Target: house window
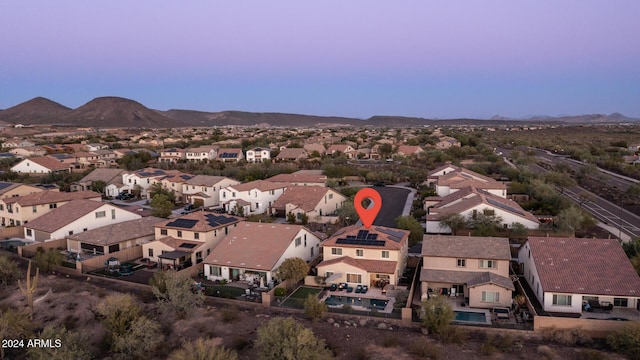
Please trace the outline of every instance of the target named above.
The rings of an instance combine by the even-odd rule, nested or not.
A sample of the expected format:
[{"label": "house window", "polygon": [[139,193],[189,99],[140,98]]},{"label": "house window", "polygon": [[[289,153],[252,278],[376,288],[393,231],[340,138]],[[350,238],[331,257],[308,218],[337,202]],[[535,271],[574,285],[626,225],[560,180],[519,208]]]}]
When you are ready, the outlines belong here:
[{"label": "house window", "polygon": [[37,206],[33,206],[32,208],[32,212],[35,213],[37,213]]},{"label": "house window", "polygon": [[49,203],[49,208],[52,209],[57,208],[57,203],[51,203],[50,205]]},{"label": "house window", "polygon": [[116,218],[116,211],[117,210],[113,209],[111,211],[111,218],[114,219]]},{"label": "house window", "polygon": [[495,214],[495,210],[491,209],[484,209],[483,212],[484,215],[489,216],[494,216]]},{"label": "house window", "polygon": [[457,267],[466,267],[466,259],[457,259]]},{"label": "house window", "polygon": [[327,278],[333,275],[335,273],[333,272],[327,271],[329,272],[325,272],[325,278]]},{"label": "house window", "polygon": [[73,231],[69,231],[68,234],[69,235],[73,235],[74,232]]},{"label": "house window", "polygon": [[332,199],[333,198],[333,194],[331,192],[328,197],[330,198],[328,199]]},{"label": "house window", "polygon": [[149,248],[148,251],[148,255],[149,257],[153,257],[154,256],[153,253],[153,248]]},{"label": "house window", "polygon": [[571,306],[572,304],[572,296],[570,295],[562,295],[554,294],[553,297],[552,303],[553,305],[562,306]]},{"label": "house window", "polygon": [[387,259],[389,258],[389,251],[383,250],[381,253],[381,257]]},{"label": "house window", "polygon": [[342,255],[342,249],[340,248],[331,248],[331,251],[332,255]]},{"label": "house window", "polygon": [[347,273],[347,282],[350,283],[360,283],[362,282],[361,279],[362,278],[361,274],[351,274]]},{"label": "house window", "polygon": [[619,307],[628,307],[628,299],[626,298],[614,298],[614,306]]},{"label": "house window", "polygon": [[201,263],[203,260],[202,256],[202,252],[200,251],[198,252],[196,252],[196,263]]},{"label": "house window", "polygon": [[482,291],[482,296],[481,300],[482,302],[499,303],[499,292]]},{"label": "house window", "polygon": [[362,249],[356,249],[356,256],[359,257],[363,257],[364,255],[364,250]]},{"label": "house window", "polygon": [[161,229],[160,232],[161,235],[165,235],[165,237],[168,233],[167,229]]},{"label": "house window", "polygon": [[183,231],[179,230],[177,232],[177,237],[182,237],[182,232]]},{"label": "house window", "polygon": [[106,212],[104,211],[98,211],[100,212],[96,212],[95,215],[96,218],[101,218],[106,216]]},{"label": "house window", "polygon": [[210,271],[209,270],[210,275],[217,276],[221,276],[221,267],[213,266],[211,266],[209,267]]},{"label": "house window", "polygon": [[194,232],[194,239],[199,239],[199,233],[198,232]]},{"label": "house window", "polygon": [[480,260],[479,263],[479,267],[481,268],[485,268],[489,269],[489,268],[493,269],[497,268],[497,262],[494,260]]},{"label": "house window", "polygon": [[30,229],[26,229],[26,232],[27,236],[32,236],[32,230]]},{"label": "house window", "polygon": [[296,247],[301,245],[301,241],[302,241],[300,237],[299,237],[295,239],[295,245]]}]

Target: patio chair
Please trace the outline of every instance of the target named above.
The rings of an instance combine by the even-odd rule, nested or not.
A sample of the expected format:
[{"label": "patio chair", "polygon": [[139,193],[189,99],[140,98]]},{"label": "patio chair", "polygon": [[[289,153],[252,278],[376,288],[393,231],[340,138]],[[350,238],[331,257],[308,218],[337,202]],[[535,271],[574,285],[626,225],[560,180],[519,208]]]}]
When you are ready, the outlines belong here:
[{"label": "patio chair", "polygon": [[363,285],[361,291],[362,294],[364,294],[368,292],[369,288],[367,285]]},{"label": "patio chair", "polygon": [[347,287],[347,293],[350,293],[354,291],[354,288],[352,287]]},{"label": "patio chair", "polygon": [[330,291],[334,291],[338,290],[338,285],[334,283],[335,284],[331,284],[329,288]]},{"label": "patio chair", "polygon": [[359,284],[359,285],[356,286],[355,293],[361,293],[363,288],[363,286]]}]

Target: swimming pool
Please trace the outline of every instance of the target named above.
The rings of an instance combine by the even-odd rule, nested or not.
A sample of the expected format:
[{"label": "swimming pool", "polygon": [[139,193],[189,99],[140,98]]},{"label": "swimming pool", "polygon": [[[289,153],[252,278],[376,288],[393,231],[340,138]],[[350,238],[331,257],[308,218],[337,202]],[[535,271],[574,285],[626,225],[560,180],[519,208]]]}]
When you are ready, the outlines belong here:
[{"label": "swimming pool", "polygon": [[386,306],[388,304],[388,300],[384,299],[362,298],[344,296],[330,295],[324,302],[329,306],[335,306],[344,305],[357,306],[364,307],[371,310],[383,310]]},{"label": "swimming pool", "polygon": [[455,311],[455,317],[454,321],[466,322],[483,323],[487,323],[486,316],[486,314],[482,312],[475,312],[459,311]]}]

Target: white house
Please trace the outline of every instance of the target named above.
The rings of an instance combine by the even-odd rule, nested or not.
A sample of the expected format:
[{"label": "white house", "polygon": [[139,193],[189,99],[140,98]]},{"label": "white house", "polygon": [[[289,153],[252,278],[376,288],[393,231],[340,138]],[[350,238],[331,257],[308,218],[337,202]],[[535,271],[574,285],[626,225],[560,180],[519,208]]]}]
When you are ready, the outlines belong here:
[{"label": "white house", "polygon": [[71,165],[63,163],[49,156],[40,156],[25,159],[20,162],[12,167],[11,166],[11,170],[18,173],[39,174],[46,174],[54,172],[70,171]]},{"label": "white house", "polygon": [[[435,189],[438,196],[446,196],[459,190],[470,186],[487,191],[497,196],[506,198],[507,192],[506,185],[489,177],[485,176],[463,168],[455,167],[451,165],[445,165],[438,173],[442,172],[442,175],[428,175],[428,182],[435,184]],[[446,171],[452,167],[457,169],[451,171]]]},{"label": "white house", "polygon": [[309,230],[300,225],[241,222],[213,250],[204,262],[204,273],[208,280],[228,280],[251,279],[258,284],[260,277],[267,284],[277,278],[277,269],[286,259],[296,257],[301,258],[308,262],[320,254],[320,239]]},{"label": "white house", "polygon": [[220,191],[220,200],[224,206],[226,211],[234,213],[237,206],[242,206],[244,215],[265,213],[282,194],[289,185],[286,183],[275,183],[264,180],[257,180],[246,183],[229,186]]},{"label": "white house", "polygon": [[263,162],[266,160],[270,160],[270,149],[266,148],[263,148],[257,147],[246,151],[246,160],[250,163]]},{"label": "white house", "polygon": [[142,217],[138,214],[133,213],[110,204],[97,201],[81,199],[83,200],[73,200],[29,222],[24,226],[25,238],[34,241],[44,241],[64,238],[66,236],[98,228],[103,226],[140,218]]},{"label": "white house", "polygon": [[633,267],[620,244],[614,239],[568,238],[544,237],[530,237],[518,250],[518,261],[521,265],[522,275],[546,312],[583,314],[586,304],[606,306],[610,304],[614,307],[636,309],[639,304],[640,292],[640,278]]},{"label": "white house", "polygon": [[160,159],[159,157],[160,162],[173,162],[173,163],[177,162],[181,160],[185,160],[186,156],[187,150],[178,148],[171,148],[169,149],[165,149],[161,150],[160,155]]},{"label": "white house", "polygon": [[210,161],[216,159],[217,155],[217,147],[198,147],[192,148],[187,149],[186,156],[186,160],[193,161]]},{"label": "white house", "polygon": [[240,184],[240,182],[230,178],[219,176],[197,175],[183,183],[182,188],[182,192],[186,203],[190,203],[196,206],[215,207],[220,205],[220,191],[224,188]]},{"label": "white house", "polygon": [[144,168],[136,171],[123,174],[122,177],[123,188],[129,191],[133,191],[138,185],[140,189],[142,197],[146,197],[148,189],[154,184],[166,176],[175,174],[180,172],[169,170],[165,170],[153,168]]},{"label": "white house", "polygon": [[290,186],[286,190],[273,204],[272,212],[280,217],[284,217],[291,213],[300,220],[305,214],[311,222],[336,222],[337,216],[328,216],[336,214],[337,210],[341,208],[343,204],[347,199],[344,195],[328,187],[314,186]]},{"label": "white house", "polygon": [[450,233],[451,229],[440,222],[452,214],[458,214],[473,220],[479,214],[500,217],[502,226],[506,228],[512,227],[514,223],[519,223],[530,229],[537,229],[540,223],[535,216],[529,212],[524,210],[516,202],[473,187],[468,187],[441,198],[439,201],[428,198],[425,201],[424,206],[427,211],[426,220],[426,233]]}]

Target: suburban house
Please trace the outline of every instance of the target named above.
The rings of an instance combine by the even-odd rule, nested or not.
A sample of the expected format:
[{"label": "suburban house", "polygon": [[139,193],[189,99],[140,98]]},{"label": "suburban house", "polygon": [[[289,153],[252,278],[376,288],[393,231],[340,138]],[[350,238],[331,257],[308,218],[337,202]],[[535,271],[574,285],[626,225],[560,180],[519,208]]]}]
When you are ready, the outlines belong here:
[{"label": "suburban house", "polygon": [[162,162],[168,162],[173,163],[177,162],[181,160],[185,160],[186,156],[187,150],[178,148],[172,148],[168,149],[164,149],[160,151],[160,156],[159,161]]},{"label": "suburban house", "polygon": [[6,182],[0,181],[0,199],[24,196],[38,192],[45,191],[42,188],[25,184],[19,183]]},{"label": "suburban house", "polygon": [[118,157],[117,157],[116,153],[110,150],[95,150],[94,153],[98,154],[99,158],[100,159],[95,162],[95,166],[104,168],[105,167],[116,167],[118,166],[117,161]]},{"label": "suburban house", "polygon": [[199,147],[187,149],[186,156],[186,160],[193,161],[210,161],[216,159],[217,155],[217,147],[208,147],[202,146],[204,147]]},{"label": "suburban house", "polygon": [[246,160],[250,163],[263,162],[266,160],[270,160],[270,149],[268,148],[263,148],[257,147],[246,151]]},{"label": "suburban house", "polygon": [[12,140],[7,140],[2,143],[2,148],[13,148],[28,147],[35,146],[35,143],[32,142],[24,139],[10,139]]},{"label": "suburban house", "polygon": [[[84,199],[92,200],[97,202],[101,202],[101,194],[91,191],[69,192],[60,192],[57,190],[45,190],[43,191],[37,191],[21,196],[14,196],[0,199],[0,213],[2,226],[18,226],[23,225],[73,200]],[[28,192],[32,191],[29,189],[24,189]]]},{"label": "suburban house", "polygon": [[209,280],[223,280],[234,281],[242,279],[247,280],[251,279],[255,282],[259,282],[261,278],[266,285],[278,277],[277,272],[279,267],[286,259],[296,257],[301,258],[308,262],[320,254],[320,239],[305,227],[298,225],[268,223],[240,222],[212,251],[206,258],[204,262],[204,275]]},{"label": "suburban house", "polygon": [[162,178],[174,174],[179,173],[179,171],[169,170],[165,170],[154,168],[146,168],[132,172],[124,173],[122,181],[124,185],[124,189],[132,193],[137,187],[140,189],[142,197],[146,197],[148,189]]},{"label": "suburban house", "polygon": [[476,188],[481,189],[500,197],[506,198],[507,189],[505,184],[488,177],[463,168],[458,168],[458,170],[451,171],[439,176],[430,175],[429,178],[436,177],[434,184],[437,195],[442,197],[471,186]]},{"label": "suburban house", "polygon": [[141,218],[140,215],[122,209],[111,204],[93,200],[80,199],[78,200],[73,200],[44,214],[24,225],[25,238],[35,241],[44,241],[64,238],[67,236],[112,224],[135,219]]},{"label": "suburban house", "polygon": [[46,150],[39,146],[26,146],[28,147],[24,147],[14,148],[8,151],[17,157],[23,158],[28,157],[39,156],[43,156],[46,154]]},{"label": "suburban house", "polygon": [[40,156],[36,157],[27,158],[15,165],[11,167],[11,171],[18,173],[39,174],[45,174],[59,172],[69,172],[72,165],[63,163],[53,157],[47,156]]},{"label": "suburban house", "polygon": [[83,151],[81,152],[77,152],[70,155],[74,157],[74,168],[79,169],[90,167],[96,167],[101,158],[99,154],[92,152],[87,152]]},{"label": "suburban house", "polygon": [[518,261],[521,266],[521,273],[545,311],[556,313],[582,313],[586,304],[607,306],[609,304],[617,308],[638,309],[640,296],[640,278],[619,243],[614,239],[530,237],[518,250]]},{"label": "suburban house", "polygon": [[355,150],[351,145],[347,144],[332,144],[327,150],[327,154],[332,155],[343,154],[349,158],[354,158],[355,156]]},{"label": "suburban house", "polygon": [[440,222],[450,216],[456,214],[464,216],[470,219],[475,219],[479,214],[487,216],[493,216],[500,217],[502,226],[506,228],[512,227],[514,223],[519,223],[530,229],[537,229],[539,225],[537,217],[525,210],[515,201],[498,196],[486,191],[472,187],[467,187],[455,192],[441,198],[425,198],[424,207],[427,212],[426,219],[426,233],[450,233],[451,229]]},{"label": "suburban house", "polygon": [[408,245],[409,231],[379,226],[373,226],[367,229],[362,226],[354,225],[342,229],[322,243],[323,261],[316,266],[318,275],[326,277],[326,283],[347,283],[352,286],[357,285],[362,285],[383,287],[387,284],[397,284],[405,268],[408,254]]},{"label": "suburban house", "polygon": [[155,230],[154,225],[165,219],[149,216],[104,226],[94,229],[74,234],[67,236],[67,251],[75,253],[97,255],[109,254],[144,244],[155,239]]},{"label": "suburban house", "polygon": [[338,217],[327,217],[330,215],[334,215],[347,199],[344,195],[328,187],[314,186],[289,186],[285,191],[272,205],[272,213],[279,217],[286,217],[291,212],[299,222],[305,214],[310,222],[335,222]]},{"label": "suburban house", "polygon": [[405,145],[400,145],[396,151],[396,154],[402,156],[408,156],[419,155],[419,154],[424,152],[424,151],[421,147],[417,146]]},{"label": "suburban house", "polygon": [[322,144],[314,143],[305,143],[303,147],[305,151],[309,154],[311,154],[315,151],[317,151],[320,156],[324,155],[326,153],[326,149]]},{"label": "suburban house", "polygon": [[84,144],[85,147],[87,151],[93,152],[103,150],[108,150],[110,145],[98,143],[90,143],[88,144]]},{"label": "suburban house", "polygon": [[244,156],[241,148],[225,148],[223,149],[219,149],[218,152],[216,160],[218,160],[224,162],[238,162],[244,159]]},{"label": "suburban house", "polygon": [[[175,195],[176,202],[185,202],[185,198],[182,193],[183,188],[183,184],[190,179],[194,177],[194,175],[182,173],[177,171],[161,178],[157,181],[163,189],[167,190]],[[154,188],[150,188],[147,192],[147,197],[150,198],[155,194],[151,194]]]},{"label": "suburban house", "polygon": [[266,179],[266,180],[271,182],[286,183],[297,186],[326,186],[327,176],[322,174],[321,170],[317,171],[313,170],[300,170],[290,174],[279,174]]},{"label": "suburban house", "polygon": [[510,307],[512,303],[512,293],[515,289],[513,282],[509,276],[509,267],[511,258],[510,247],[508,238],[488,237],[481,237],[428,235],[424,237],[422,246],[423,266],[420,273],[421,291],[421,298],[425,299],[432,295],[447,295],[452,297],[461,296],[470,307],[482,308]]},{"label": "suburban house", "polygon": [[440,176],[447,174],[451,172],[458,172],[462,170],[462,168],[457,166],[450,163],[446,163],[446,164],[427,172],[427,176],[426,185],[433,186]]},{"label": "suburban house", "polygon": [[219,176],[197,175],[187,180],[182,185],[182,193],[185,199],[185,202],[192,204],[197,207],[203,206],[206,207],[215,207],[220,206],[220,190],[229,186],[232,186],[240,184],[240,182],[226,177]]},{"label": "suburban house", "polygon": [[155,241],[143,244],[143,256],[161,265],[161,269],[171,268],[178,269],[201,263],[221,241],[227,235],[238,225],[240,219],[232,216],[198,211],[173,219],[165,220],[155,224]]},{"label": "suburban house", "polygon": [[461,143],[456,139],[452,137],[447,137],[445,136],[440,138],[436,145],[435,144],[436,149],[447,149],[453,147],[460,147]]},{"label": "suburban house", "polygon": [[78,181],[71,184],[70,187],[70,191],[82,191],[89,190],[94,182],[104,182],[105,187],[99,190],[103,192],[105,196],[113,197],[118,195],[123,186],[122,180],[122,176],[126,171],[121,169],[101,168],[97,168]]},{"label": "suburban house", "polygon": [[227,212],[237,213],[237,206],[242,208],[242,215],[257,214],[261,214],[269,211],[273,204],[285,191],[290,184],[286,183],[277,183],[264,180],[258,180],[236,185],[232,185],[220,190],[220,200]]},{"label": "suburban house", "polygon": [[280,150],[280,151],[274,160],[283,162],[286,161],[297,161],[308,158],[308,154],[306,150],[302,148],[284,148]]}]

